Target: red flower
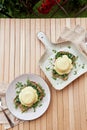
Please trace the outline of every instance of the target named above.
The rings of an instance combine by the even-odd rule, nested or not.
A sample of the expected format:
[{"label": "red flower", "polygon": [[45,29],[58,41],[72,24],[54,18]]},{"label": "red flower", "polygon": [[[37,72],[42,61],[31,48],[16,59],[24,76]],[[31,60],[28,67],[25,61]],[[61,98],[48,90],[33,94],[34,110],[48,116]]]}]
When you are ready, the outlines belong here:
[{"label": "red flower", "polygon": [[[45,14],[49,13],[52,8],[55,4],[57,4],[55,0],[45,0],[38,9],[39,13]],[[57,0],[59,2],[62,0]]]}]

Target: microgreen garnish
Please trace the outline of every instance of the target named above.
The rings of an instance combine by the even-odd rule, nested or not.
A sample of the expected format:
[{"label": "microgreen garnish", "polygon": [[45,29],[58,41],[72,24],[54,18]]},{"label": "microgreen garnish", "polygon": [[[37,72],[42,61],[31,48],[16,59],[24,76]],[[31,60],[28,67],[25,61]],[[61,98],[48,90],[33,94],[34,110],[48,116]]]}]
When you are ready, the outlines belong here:
[{"label": "microgreen garnish", "polygon": [[71,47],[72,46],[68,46],[69,50]]},{"label": "microgreen garnish", "polygon": [[51,77],[55,80],[58,78],[55,77]]},{"label": "microgreen garnish", "polygon": [[54,59],[50,58],[48,59],[51,61]]},{"label": "microgreen garnish", "polygon": [[74,71],[74,75],[78,74],[77,73],[77,71]]},{"label": "microgreen garnish", "polygon": [[57,53],[57,51],[55,50],[51,50],[55,53]]},{"label": "microgreen garnish", "polygon": [[82,67],[83,70],[85,68],[85,64],[83,64]]},{"label": "microgreen garnish", "polygon": [[50,67],[46,67],[46,70],[49,71],[50,69]]}]

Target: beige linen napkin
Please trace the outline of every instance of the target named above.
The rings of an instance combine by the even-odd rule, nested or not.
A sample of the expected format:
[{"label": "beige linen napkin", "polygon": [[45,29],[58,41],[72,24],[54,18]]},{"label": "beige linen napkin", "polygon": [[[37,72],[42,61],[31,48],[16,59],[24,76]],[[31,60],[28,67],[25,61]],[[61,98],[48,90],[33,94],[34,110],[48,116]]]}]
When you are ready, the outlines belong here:
[{"label": "beige linen napkin", "polygon": [[[0,83],[0,95],[2,102],[3,107],[8,115],[10,119],[11,119],[14,124],[15,125],[16,125],[23,122],[23,121],[18,120],[18,119],[11,114],[7,108],[5,100],[5,94],[8,87],[8,84],[4,83]],[[6,118],[0,108],[0,124],[3,124],[4,126],[4,128],[5,130],[10,128],[10,126]]]},{"label": "beige linen napkin", "polygon": [[85,41],[87,32],[86,34],[86,30],[85,30],[79,25],[77,25],[74,30],[70,29],[66,27],[61,34],[57,41],[57,43],[60,43],[68,41],[72,42],[83,55],[87,58],[87,46],[85,42],[86,42],[87,42],[87,41]]}]

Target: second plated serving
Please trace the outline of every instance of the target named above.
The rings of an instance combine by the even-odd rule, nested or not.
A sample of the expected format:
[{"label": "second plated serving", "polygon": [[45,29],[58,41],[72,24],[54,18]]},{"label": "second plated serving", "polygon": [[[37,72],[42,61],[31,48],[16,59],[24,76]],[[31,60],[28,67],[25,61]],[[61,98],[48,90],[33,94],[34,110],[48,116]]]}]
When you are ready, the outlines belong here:
[{"label": "second plated serving", "polygon": [[39,76],[34,74],[26,74],[22,75],[16,78],[9,84],[6,94],[6,100],[7,106],[9,110],[13,115],[22,120],[33,120],[39,117],[44,114],[44,113],[47,109],[49,105],[50,101],[50,91],[48,86],[44,80]]},{"label": "second plated serving", "polygon": [[22,82],[18,82],[16,85],[16,97],[14,99],[14,103],[16,108],[18,108],[19,107],[23,113],[24,112],[26,111],[30,108],[34,108],[34,112],[35,110],[35,109],[38,105],[45,95],[44,89],[42,89],[41,85],[36,83],[37,82],[30,81],[29,78],[25,84],[22,84]]}]

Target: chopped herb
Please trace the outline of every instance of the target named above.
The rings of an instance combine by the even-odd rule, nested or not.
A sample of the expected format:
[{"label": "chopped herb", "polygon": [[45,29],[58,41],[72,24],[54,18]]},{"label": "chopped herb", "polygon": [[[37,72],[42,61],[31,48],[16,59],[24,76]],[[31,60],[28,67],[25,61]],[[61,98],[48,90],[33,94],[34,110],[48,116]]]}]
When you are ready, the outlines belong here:
[{"label": "chopped herb", "polygon": [[55,77],[51,77],[55,80],[58,78]]},{"label": "chopped herb", "polygon": [[55,50],[51,50],[55,53],[57,53],[57,51]]},{"label": "chopped herb", "polygon": [[85,64],[83,64],[82,67],[83,70],[85,68]]},{"label": "chopped herb", "polygon": [[22,110],[22,114],[23,113],[29,109],[29,107],[27,106],[21,105]]},{"label": "chopped herb", "polygon": [[29,79],[27,81],[27,86],[31,86],[31,83]]},{"label": "chopped herb", "polygon": [[82,64],[79,64],[79,68],[81,65]]},{"label": "chopped herb", "polygon": [[50,60],[49,62],[53,67],[54,65]]},{"label": "chopped herb", "polygon": [[53,63],[53,68],[55,66]]},{"label": "chopped herb", "polygon": [[76,59],[80,58],[78,57],[77,55]]},{"label": "chopped herb", "polygon": [[77,68],[76,64],[74,64],[74,67]]},{"label": "chopped herb", "polygon": [[15,104],[15,108],[17,109],[18,107],[19,106]]},{"label": "chopped herb", "polygon": [[48,59],[51,61],[54,59],[50,58]]},{"label": "chopped herb", "polygon": [[20,91],[16,91],[16,95],[17,93],[19,96]]},{"label": "chopped herb", "polygon": [[36,108],[32,108],[34,109],[34,112],[36,112]]},{"label": "chopped herb", "polygon": [[21,84],[23,83],[19,82],[16,84],[16,88],[20,88],[24,86]]},{"label": "chopped herb", "polygon": [[50,67],[46,67],[46,70],[49,71],[50,69]]},{"label": "chopped herb", "polygon": [[41,104],[38,106],[41,107],[43,105]]},{"label": "chopped herb", "polygon": [[69,50],[71,47],[72,46],[68,46]]},{"label": "chopped herb", "polygon": [[78,74],[77,73],[77,71],[74,71],[74,75]]}]

